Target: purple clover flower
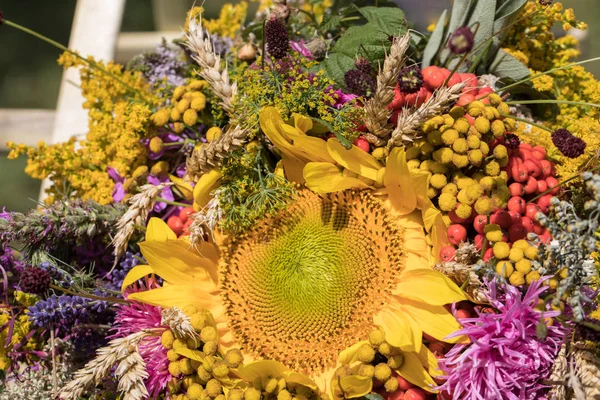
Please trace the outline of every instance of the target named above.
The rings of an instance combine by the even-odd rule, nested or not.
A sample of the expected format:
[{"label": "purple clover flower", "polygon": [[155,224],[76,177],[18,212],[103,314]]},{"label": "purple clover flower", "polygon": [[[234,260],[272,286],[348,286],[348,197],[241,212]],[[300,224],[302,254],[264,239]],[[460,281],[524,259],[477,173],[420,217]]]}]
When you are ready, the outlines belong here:
[{"label": "purple clover flower", "polygon": [[[489,291],[489,303],[499,312],[495,313],[480,313],[478,317],[458,319],[464,328],[454,333],[450,337],[466,335],[470,340],[470,344],[457,344],[446,354],[445,358],[439,360],[440,368],[445,372],[447,381],[439,388],[452,394],[452,399],[486,399],[531,400],[543,397],[543,393],[548,387],[541,382],[548,376],[565,336],[565,330],[558,322],[548,326],[544,320],[560,315],[560,311],[541,311],[536,308],[541,295],[548,287],[541,287],[542,281],[533,281],[524,296],[516,286],[502,285],[493,280],[487,283]],[[543,339],[537,338],[540,327],[546,332]]]},{"label": "purple clover flower", "polygon": [[[157,176],[150,174],[147,178],[148,183],[156,186],[161,183],[170,181],[169,176]],[[162,191],[160,195],[164,200],[174,201],[175,199],[173,192],[170,186],[166,186]],[[154,205],[153,211],[157,213],[161,213],[163,211],[167,208],[167,204],[163,202],[156,202],[155,207]]]}]

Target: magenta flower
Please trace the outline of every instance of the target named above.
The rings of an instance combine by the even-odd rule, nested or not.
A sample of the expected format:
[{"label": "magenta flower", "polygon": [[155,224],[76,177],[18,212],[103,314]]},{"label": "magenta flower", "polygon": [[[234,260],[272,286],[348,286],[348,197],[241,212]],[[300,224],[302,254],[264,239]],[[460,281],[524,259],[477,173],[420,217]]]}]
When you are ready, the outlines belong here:
[{"label": "magenta flower", "polygon": [[[151,397],[155,399],[162,393],[167,384],[172,379],[168,369],[169,362],[167,356],[167,350],[162,346],[161,339],[161,335],[147,336],[138,343],[138,350],[146,365],[146,370],[149,375],[145,382],[146,387]],[[127,305],[119,308],[115,319],[116,333],[110,336],[109,339],[127,336],[145,329],[161,328],[168,329],[161,324],[161,308],[157,306],[153,306],[133,301]]]},{"label": "magenta flower", "polygon": [[314,57],[310,50],[306,47],[304,39],[299,40],[301,41],[290,41],[290,47],[295,51],[300,54],[304,57],[310,60],[314,59]]},{"label": "magenta flower", "polygon": [[[540,311],[535,308],[538,303],[539,295],[548,288],[541,286],[542,281],[532,282],[524,296],[516,287],[509,285],[502,285],[494,280],[488,283],[490,304],[496,309],[498,313],[480,313],[478,317],[458,319],[464,328],[454,333],[451,337],[467,335],[471,343],[455,345],[440,362],[440,368],[445,372],[447,380],[439,389],[452,394],[452,399],[504,399],[517,400],[540,399],[547,388],[541,381],[548,377],[555,358],[565,337],[565,329],[556,322],[547,328],[547,332],[544,339],[540,340],[537,334],[538,324],[544,323],[544,319],[558,316],[560,311]],[[503,293],[498,293],[498,289],[502,289]]]}]

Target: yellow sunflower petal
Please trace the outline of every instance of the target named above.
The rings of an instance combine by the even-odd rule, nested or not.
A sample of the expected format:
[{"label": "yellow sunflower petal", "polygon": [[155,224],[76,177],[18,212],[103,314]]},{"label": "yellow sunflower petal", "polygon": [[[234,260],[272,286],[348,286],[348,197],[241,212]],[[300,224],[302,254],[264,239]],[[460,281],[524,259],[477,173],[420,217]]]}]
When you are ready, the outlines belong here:
[{"label": "yellow sunflower petal", "polygon": [[206,206],[211,198],[211,193],[214,189],[218,187],[218,183],[222,175],[220,171],[216,169],[202,175],[198,182],[197,182],[193,192],[194,202],[201,208]]},{"label": "yellow sunflower petal", "polygon": [[152,241],[156,241],[177,240],[177,236],[175,234],[161,218],[152,217],[147,225],[145,238],[148,242]]},{"label": "yellow sunflower petal", "polygon": [[286,378],[286,382],[298,384],[305,386],[316,391],[317,387],[316,383],[307,376],[303,374],[291,371],[284,373]]},{"label": "yellow sunflower petal", "polygon": [[344,350],[339,354],[338,361],[343,365],[347,365],[352,363],[357,360],[357,354],[360,347],[364,344],[369,344],[369,341],[361,341]]},{"label": "yellow sunflower petal", "polygon": [[404,361],[400,368],[396,369],[396,372],[411,383],[424,389],[432,392],[432,387],[438,386],[437,384],[425,369],[421,363],[419,358],[414,352],[403,352]]},{"label": "yellow sunflower petal", "polygon": [[417,207],[417,198],[415,193],[411,186],[410,174],[406,159],[404,148],[396,147],[390,153],[387,159],[386,170],[384,176],[384,184],[388,193],[388,200],[394,210],[401,214],[409,214]]},{"label": "yellow sunflower petal", "polygon": [[181,192],[186,200],[190,200],[193,198],[193,194],[194,188],[188,183],[183,180],[183,179],[176,176],[170,174],[169,177],[171,181],[175,183],[176,188]]},{"label": "yellow sunflower petal", "polygon": [[350,149],[346,149],[337,139],[332,138],[327,141],[327,149],[336,162],[349,170],[357,174],[372,180],[377,180],[377,173],[383,166],[372,156],[368,153],[353,145]]},{"label": "yellow sunflower petal", "polygon": [[397,309],[390,304],[377,314],[374,318],[374,323],[380,327],[385,334],[386,341],[395,347],[397,347],[404,351],[420,351],[422,344],[422,332],[417,325],[404,315],[401,310]]},{"label": "yellow sunflower petal", "polygon": [[430,375],[434,378],[436,378],[444,374],[439,368],[438,360],[434,353],[429,350],[427,346],[422,346],[421,351],[417,354],[420,360],[422,365],[427,369]]},{"label": "yellow sunflower petal", "polygon": [[272,360],[259,360],[240,366],[237,372],[239,376],[250,382],[267,377],[273,377],[277,378],[284,377],[287,382],[299,384],[310,388],[314,390],[318,386],[308,376],[292,371],[279,362]]},{"label": "yellow sunflower petal", "polygon": [[206,354],[199,350],[193,350],[186,347],[179,347],[176,349],[174,349],[176,353],[192,360],[203,362],[206,360]]},{"label": "yellow sunflower petal", "polygon": [[354,375],[345,376],[339,379],[339,383],[344,393],[344,398],[355,398],[362,397],[371,392],[372,388],[373,379],[368,377]]},{"label": "yellow sunflower petal", "polygon": [[295,154],[301,155],[307,162],[311,161],[316,162],[325,162],[334,163],[335,161],[328,151],[326,142],[320,138],[303,135],[293,134],[291,136],[294,143],[294,147],[298,148]]},{"label": "yellow sunflower petal", "polygon": [[393,292],[396,295],[409,297],[416,300],[439,306],[465,300],[466,298],[458,286],[443,274],[429,269],[422,268],[418,269],[413,269],[403,272],[401,280]]},{"label": "yellow sunflower petal", "polygon": [[161,276],[166,281],[173,284],[186,284],[208,280],[215,284],[218,279],[218,275],[217,266],[211,261],[198,255],[194,250],[190,248],[190,244],[184,241],[178,240],[169,240],[164,242],[143,242],[139,244],[142,254],[157,275]]},{"label": "yellow sunflower petal", "polygon": [[143,277],[154,273],[154,270],[148,265],[138,265],[131,269],[128,273],[123,281],[121,289],[123,291],[125,288]]},{"label": "yellow sunflower petal", "polygon": [[432,336],[438,340],[450,343],[457,343],[465,339],[461,337],[447,339],[447,336],[462,328],[457,320],[442,306],[432,305],[417,301],[403,297],[401,299],[401,307],[413,321],[419,325],[422,331]]},{"label": "yellow sunflower petal", "polygon": [[295,127],[304,133],[305,133],[307,132],[313,128],[313,123],[312,119],[303,115],[296,113],[293,114],[293,115]]},{"label": "yellow sunflower petal", "polygon": [[214,295],[210,292],[211,288],[200,284],[190,284],[186,285],[171,285],[147,291],[133,293],[128,296],[128,300],[135,300],[153,305],[165,307],[177,307],[181,309],[189,305],[193,305],[200,309],[205,308],[209,310],[221,302],[220,296]]},{"label": "yellow sunflower petal", "polygon": [[312,190],[318,193],[327,193],[340,191],[353,188],[360,189],[365,189],[370,187],[360,179],[343,176],[338,167],[334,164],[322,162],[309,162],[304,168],[304,177],[306,181],[306,185]]}]

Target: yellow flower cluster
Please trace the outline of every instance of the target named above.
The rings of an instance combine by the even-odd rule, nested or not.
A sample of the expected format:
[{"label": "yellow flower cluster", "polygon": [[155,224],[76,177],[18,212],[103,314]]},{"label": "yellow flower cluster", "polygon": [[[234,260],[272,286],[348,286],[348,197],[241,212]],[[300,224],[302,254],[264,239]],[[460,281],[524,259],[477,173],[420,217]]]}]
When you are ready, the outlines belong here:
[{"label": "yellow flower cluster", "polygon": [[513,285],[518,286],[526,283],[529,284],[533,281],[540,279],[540,275],[538,271],[532,270],[532,261],[536,260],[537,256],[537,247],[531,245],[525,240],[518,240],[513,244],[512,249],[506,242],[498,241],[492,247],[494,255],[498,262],[496,266],[496,273],[505,278]]},{"label": "yellow flower cluster", "polygon": [[[218,19],[202,19],[202,27],[207,30],[210,34],[216,34],[223,37],[235,38],[245,21],[247,14],[248,4],[246,1],[242,1],[238,4],[234,5],[230,3],[226,3],[221,9],[220,14]],[[188,12],[186,17],[185,28],[186,32],[188,30],[190,21],[193,17],[197,21],[204,11],[204,7],[197,6],[191,8]]]},{"label": "yellow flower cluster", "polygon": [[[92,199],[101,204],[111,204],[114,183],[107,172],[107,167],[114,167],[121,176],[127,176],[146,161],[146,150],[139,140],[147,135],[151,109],[159,102],[151,93],[140,72],[124,71],[121,65],[110,63],[105,65],[90,58],[91,65],[69,53],[64,53],[59,59],[59,63],[66,68],[73,67],[80,67],[82,92],[86,100],[82,107],[88,110],[89,131],[84,141],[73,138],[66,142],[53,145],[39,144],[37,148],[29,148],[23,145],[9,144],[10,151],[9,158],[15,158],[22,154],[26,154],[28,158],[26,173],[35,178],[42,179],[49,177],[54,182],[49,191],[49,202],[63,190],[68,189],[72,196],[87,199]],[[111,76],[92,66],[97,65],[106,70]]]},{"label": "yellow flower cluster", "polygon": [[[569,35],[556,39],[551,30],[556,23],[561,23],[565,31],[572,28],[585,29],[587,25],[577,21],[572,9],[564,9],[560,3],[555,3],[549,7],[544,7],[531,0],[526,6],[519,22],[513,26],[505,40],[505,49],[529,67],[532,75],[569,64],[579,56],[578,42],[574,37]],[[585,141],[587,145],[585,154],[575,159],[564,157],[552,143],[550,132],[518,123],[518,135],[533,145],[541,145],[548,149],[548,154],[556,162],[557,175],[566,178],[579,172],[582,168],[590,167],[592,163],[597,163],[596,149],[600,147],[600,138],[597,133],[600,129],[600,113],[597,108],[571,104],[558,104],[559,113],[555,115],[549,111],[545,117],[545,124],[552,130],[564,127]],[[532,79],[534,88],[543,92],[549,92],[559,100],[568,101],[594,103],[600,102],[600,82],[595,79],[593,75],[580,66],[575,66]]]},{"label": "yellow flower cluster", "polygon": [[200,119],[199,113],[201,113],[206,109],[207,103],[206,95],[201,91],[208,88],[207,82],[202,80],[191,80],[184,86],[179,86],[175,88],[172,95],[170,104],[164,107],[159,109],[152,115],[151,120],[157,127],[161,127],[171,123],[173,124],[173,129],[175,133],[181,133],[185,128],[196,125]]},{"label": "yellow flower cluster", "polygon": [[[434,117],[424,123],[421,129],[425,136],[407,147],[406,156],[409,169],[429,172],[431,176],[428,197],[436,200],[439,208],[446,212],[454,211],[459,218],[468,219],[474,210],[479,214],[488,215],[495,207],[504,207],[509,198],[506,173],[500,169],[508,163],[508,153],[505,146],[499,145],[490,152],[490,143],[496,138],[502,137],[506,131],[514,128],[514,120],[499,116],[509,112],[508,107],[498,95],[492,94],[489,98],[491,105],[486,105],[480,101],[471,102],[466,108],[456,106],[447,114]],[[464,172],[470,167],[468,177]]]},{"label": "yellow flower cluster", "polygon": [[[39,344],[35,336],[30,338],[24,343],[22,343],[33,328],[28,316],[26,311],[15,318],[14,327],[9,345],[5,347],[9,329],[4,329],[0,330],[0,371],[6,371],[10,366],[11,361],[8,355],[14,346],[20,345],[20,351],[36,350]],[[15,294],[15,299],[17,304],[22,307],[33,306],[38,299],[35,295],[28,294],[18,291]],[[3,308],[0,312],[0,326],[4,326],[10,321],[11,317],[10,313]]]}]

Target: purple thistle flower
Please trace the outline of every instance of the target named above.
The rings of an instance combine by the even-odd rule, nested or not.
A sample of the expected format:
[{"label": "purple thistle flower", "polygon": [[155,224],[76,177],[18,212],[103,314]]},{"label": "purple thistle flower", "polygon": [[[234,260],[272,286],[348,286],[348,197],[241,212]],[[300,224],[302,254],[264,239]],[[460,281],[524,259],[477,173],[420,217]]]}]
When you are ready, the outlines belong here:
[{"label": "purple thistle flower", "polygon": [[[470,344],[456,344],[440,362],[440,368],[445,372],[447,380],[439,389],[452,393],[452,399],[503,399],[518,400],[539,399],[547,387],[541,381],[548,376],[565,336],[565,329],[558,322],[546,327],[544,319],[558,316],[560,311],[547,311],[543,313],[536,309],[540,296],[548,287],[541,287],[542,281],[533,281],[524,296],[516,287],[509,285],[500,285],[494,280],[487,283],[489,300],[498,313],[480,313],[478,317],[458,319],[464,328],[454,333],[450,337],[465,335],[470,339]],[[546,334],[543,339],[538,338],[538,330]],[[502,289],[504,293],[498,293],[498,289]]]},{"label": "purple thistle flower", "polygon": [[448,46],[451,52],[455,54],[463,54],[468,52],[472,49],[474,42],[474,34],[470,28],[466,26],[463,26],[458,28],[453,32],[448,41]]},{"label": "purple thistle flower", "polygon": [[[146,371],[149,375],[145,382],[146,387],[149,393],[152,398],[157,398],[172,378],[168,370],[169,361],[167,357],[167,350],[162,345],[160,334],[142,339],[138,345],[138,350],[146,365]],[[110,339],[127,336],[145,329],[164,328],[165,330],[169,327],[162,325],[161,307],[140,303],[134,301],[129,305],[120,307],[115,318],[116,332],[112,335],[108,337]]]},{"label": "purple thistle flower", "polygon": [[551,134],[551,138],[553,143],[563,155],[569,158],[576,158],[582,155],[585,151],[586,147],[586,143],[582,139],[575,136],[569,131],[562,128],[557,130]]}]

